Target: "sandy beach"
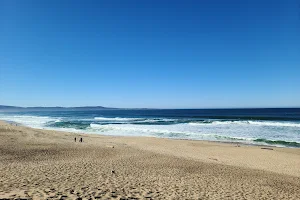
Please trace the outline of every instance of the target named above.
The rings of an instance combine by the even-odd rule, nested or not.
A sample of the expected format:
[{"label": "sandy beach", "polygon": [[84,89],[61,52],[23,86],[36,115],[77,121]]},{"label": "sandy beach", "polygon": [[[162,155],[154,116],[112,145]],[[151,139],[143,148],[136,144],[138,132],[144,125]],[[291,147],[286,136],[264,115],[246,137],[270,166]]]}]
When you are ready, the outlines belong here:
[{"label": "sandy beach", "polygon": [[[261,146],[251,146],[200,141],[177,140],[143,137],[119,137],[82,134],[35,129],[13,125],[0,121],[0,198],[15,199],[19,198],[34,199],[159,199],[300,199],[300,148],[270,148],[265,149]],[[83,143],[78,143],[79,137],[83,137]],[[74,141],[75,136],[78,142]]]}]

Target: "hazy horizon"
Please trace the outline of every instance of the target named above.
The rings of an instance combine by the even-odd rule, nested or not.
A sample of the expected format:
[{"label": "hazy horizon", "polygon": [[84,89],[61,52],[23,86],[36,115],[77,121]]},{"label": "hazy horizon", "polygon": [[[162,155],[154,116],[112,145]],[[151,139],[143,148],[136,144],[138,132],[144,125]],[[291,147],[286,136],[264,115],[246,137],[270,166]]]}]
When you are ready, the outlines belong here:
[{"label": "hazy horizon", "polygon": [[296,109],[300,109],[300,105],[299,107],[260,107],[216,107],[212,108],[206,107],[208,108],[200,107],[194,107],[196,108],[189,107],[175,108],[171,108],[165,107],[167,108],[148,107],[109,107],[101,105],[88,105],[70,106],[59,106],[61,105],[53,106],[27,106],[9,105],[5,105],[1,104],[0,106],[18,107],[23,108],[63,108],[72,108],[76,107],[80,108],[89,107],[99,107],[115,109],[200,109],[198,110],[205,109],[290,109],[288,108]]}]

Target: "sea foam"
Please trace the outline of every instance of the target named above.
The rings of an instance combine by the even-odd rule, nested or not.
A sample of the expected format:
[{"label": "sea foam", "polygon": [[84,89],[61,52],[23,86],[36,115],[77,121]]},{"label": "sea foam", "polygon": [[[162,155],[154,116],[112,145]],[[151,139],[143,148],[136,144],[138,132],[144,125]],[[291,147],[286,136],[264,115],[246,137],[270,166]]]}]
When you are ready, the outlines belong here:
[{"label": "sea foam", "polygon": [[67,116],[42,116],[32,115],[0,114],[0,120],[13,121],[30,127],[74,132],[87,133],[110,135],[133,136],[142,136],[159,137],[179,139],[206,140],[230,142],[239,142],[253,144],[264,144],[276,146],[286,146],[297,147],[300,142],[300,121],[282,121],[260,120],[228,120],[208,119],[186,118],[146,117],[108,117],[100,116],[98,117],[85,115],[81,116],[68,114]]}]

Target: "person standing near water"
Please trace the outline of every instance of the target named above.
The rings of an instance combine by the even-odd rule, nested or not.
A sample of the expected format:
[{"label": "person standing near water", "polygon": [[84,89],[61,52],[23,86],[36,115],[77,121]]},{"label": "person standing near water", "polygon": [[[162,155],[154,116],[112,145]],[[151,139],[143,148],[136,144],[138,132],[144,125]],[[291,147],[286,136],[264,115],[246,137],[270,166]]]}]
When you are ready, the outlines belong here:
[{"label": "person standing near water", "polygon": [[74,139],[75,143],[76,141],[76,136]]},{"label": "person standing near water", "polygon": [[83,142],[82,136],[80,139],[80,142]]}]

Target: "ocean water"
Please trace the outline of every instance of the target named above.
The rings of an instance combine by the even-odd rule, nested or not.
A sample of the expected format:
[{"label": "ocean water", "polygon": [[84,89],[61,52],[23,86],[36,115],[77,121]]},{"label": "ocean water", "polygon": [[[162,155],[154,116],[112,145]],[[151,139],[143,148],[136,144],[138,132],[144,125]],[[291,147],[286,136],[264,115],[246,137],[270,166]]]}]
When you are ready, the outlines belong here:
[{"label": "ocean water", "polygon": [[29,127],[56,130],[107,135],[126,136],[144,136],[168,138],[180,139],[201,140],[229,142],[286,147],[300,147],[300,108],[290,108],[288,109],[197,109],[175,110],[151,110],[147,109],[139,110],[136,109],[132,110],[126,109],[87,111],[55,111],[0,113],[0,120],[13,121]]}]

